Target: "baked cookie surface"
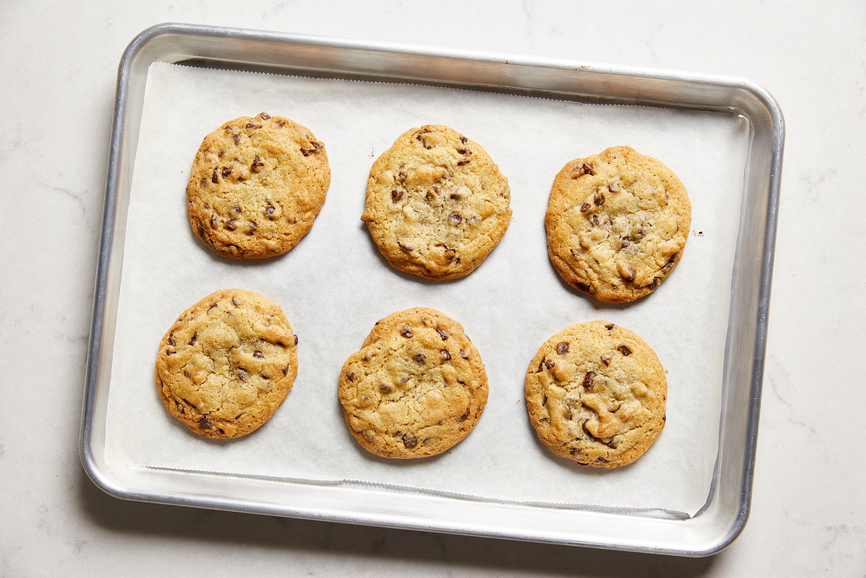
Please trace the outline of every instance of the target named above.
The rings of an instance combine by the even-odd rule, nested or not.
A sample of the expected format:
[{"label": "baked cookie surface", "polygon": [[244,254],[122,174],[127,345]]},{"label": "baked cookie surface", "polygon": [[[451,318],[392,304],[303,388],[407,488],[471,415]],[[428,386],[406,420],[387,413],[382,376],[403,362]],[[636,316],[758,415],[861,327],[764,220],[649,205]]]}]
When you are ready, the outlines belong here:
[{"label": "baked cookie surface", "polygon": [[225,289],[207,296],[185,311],[172,326],[162,339],[156,361],[155,372],[159,395],[170,413],[195,433],[211,438],[235,438],[251,433],[267,421],[282,403],[292,386],[297,373],[296,338],[280,307],[264,297],[253,292],[237,289]]},{"label": "baked cookie surface", "polygon": [[511,219],[510,190],[507,179],[481,146],[450,128],[438,125],[429,125],[407,131],[373,163],[368,180],[365,210],[361,217],[382,254],[395,269],[433,280],[456,279],[469,274],[479,266],[498,243],[507,229]]},{"label": "baked cookie surface", "polygon": [[629,302],[649,294],[671,273],[681,259],[688,237],[691,219],[691,207],[685,187],[673,172],[658,160],[641,154],[629,147],[610,147],[600,154],[574,160],[566,164],[554,180],[545,217],[549,257],[562,278],[573,287],[605,302],[618,303]]},{"label": "baked cookie surface", "polygon": [[241,117],[225,123],[218,129],[205,137],[194,159],[186,192],[188,217],[195,235],[217,254],[230,259],[259,259],[283,254],[296,245],[310,230],[323,205],[330,182],[330,169],[324,144],[316,140],[310,130],[286,118],[261,113],[255,117]]},{"label": "baked cookie surface", "polygon": [[601,320],[570,326],[551,337],[540,348],[530,364],[525,379],[525,394],[529,418],[541,442],[556,455],[586,465],[601,468],[613,468],[626,465],[639,458],[656,440],[664,427],[667,389],[664,370],[655,353],[645,341],[628,329]]},{"label": "baked cookie surface", "polygon": [[339,398],[349,430],[364,449],[380,457],[405,459],[434,456],[447,450],[465,438],[474,428],[484,409],[488,396],[487,375],[479,353],[466,335],[461,325],[442,313],[429,308],[415,308],[393,313],[379,321],[365,340],[360,350],[349,357],[343,366],[338,385]]}]

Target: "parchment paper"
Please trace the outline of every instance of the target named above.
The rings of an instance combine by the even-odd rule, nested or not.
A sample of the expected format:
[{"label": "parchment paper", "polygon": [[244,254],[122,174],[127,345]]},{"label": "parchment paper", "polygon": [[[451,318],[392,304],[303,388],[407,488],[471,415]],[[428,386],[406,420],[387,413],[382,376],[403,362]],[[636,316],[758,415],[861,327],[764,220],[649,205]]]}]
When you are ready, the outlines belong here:
[{"label": "parchment paper", "polygon": [[[723,355],[748,132],[745,121],[730,115],[636,107],[596,105],[441,88],[201,69],[158,63],[149,70],[128,214],[106,428],[107,463],[285,478],[313,483],[347,482],[449,494],[522,503],[658,509],[692,516],[706,501],[717,451]],[[629,305],[606,305],[579,294],[562,282],[547,258],[543,218],[553,177],[568,160],[623,143],[665,162],[686,184],[693,207],[692,231],[683,257],[675,272],[651,295]],[[483,145],[511,182],[513,219],[502,241],[478,270],[461,280],[437,283],[396,272],[382,259],[361,220],[370,165],[403,131],[426,124],[447,124]],[[473,433],[442,456],[421,460],[384,460],[364,452],[346,430],[336,393],[338,375],[345,359],[358,348],[377,320],[394,311],[414,306],[434,307],[461,322],[483,357],[490,383],[490,402]],[[668,374],[667,426],[654,446],[633,465],[614,470],[593,470],[553,456],[537,440],[526,415],[522,386],[529,361],[545,339],[570,324],[601,318],[633,329],[655,349]],[[216,257],[193,235],[185,213],[185,190],[193,157],[204,136],[230,119],[262,112],[289,117],[311,129],[326,145],[333,176],[325,205],[310,234],[286,255],[262,261],[236,262]],[[167,413],[156,392],[154,365],[159,340],[182,311],[211,292],[231,286],[259,292],[281,305],[299,339],[299,370],[293,391],[270,421],[253,434],[236,440],[214,441],[193,434]]]}]

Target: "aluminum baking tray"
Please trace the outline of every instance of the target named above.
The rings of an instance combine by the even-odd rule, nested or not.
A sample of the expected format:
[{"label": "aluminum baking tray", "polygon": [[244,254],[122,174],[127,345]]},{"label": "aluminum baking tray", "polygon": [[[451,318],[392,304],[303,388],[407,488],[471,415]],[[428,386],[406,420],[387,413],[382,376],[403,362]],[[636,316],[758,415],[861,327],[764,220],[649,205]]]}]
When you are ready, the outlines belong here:
[{"label": "aluminum baking tray", "polygon": [[[731,544],[743,529],[749,513],[758,424],[784,137],[784,120],[778,104],[767,91],[748,80],[539,58],[369,43],[270,32],[166,23],[145,30],[131,42],[122,57],[119,69],[86,377],[80,445],[83,466],[96,485],[113,496],[124,499],[290,517],[685,556],[707,556]],[[127,220],[149,66],[154,62],[182,63],[201,68],[244,70],[302,77],[387,83],[540,98],[589,105],[620,105],[717,113],[739,118],[746,125],[741,195],[738,199],[721,363],[717,442],[706,503],[692,515],[665,515],[656,511],[598,507],[568,507],[510,500],[478,499],[446,491],[416,492],[374,484],[320,484],[253,473],[225,474],[109,463],[105,458],[106,432]]]}]

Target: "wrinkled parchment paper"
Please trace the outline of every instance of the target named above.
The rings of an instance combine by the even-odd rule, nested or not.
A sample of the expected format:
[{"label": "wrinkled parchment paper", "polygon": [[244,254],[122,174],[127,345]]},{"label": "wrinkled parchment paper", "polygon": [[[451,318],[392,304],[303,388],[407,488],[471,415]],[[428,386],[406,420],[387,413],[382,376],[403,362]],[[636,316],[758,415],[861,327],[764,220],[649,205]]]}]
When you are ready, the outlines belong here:
[{"label": "wrinkled parchment paper", "polygon": [[[149,70],[128,214],[106,429],[106,459],[108,463],[285,478],[313,483],[349,482],[521,503],[657,509],[691,516],[706,502],[717,452],[723,355],[748,132],[745,121],[729,115],[635,107],[596,105],[441,88],[201,69],[156,62]],[[547,258],[543,219],[553,178],[566,161],[624,143],[667,164],[686,184],[693,207],[692,231],[679,268],[651,295],[629,305],[606,305],[583,296],[562,282]],[[361,220],[370,165],[403,131],[426,124],[447,124],[483,145],[510,181],[514,219],[501,242],[479,269],[461,280],[437,283],[398,273],[380,256]],[[360,345],[378,318],[412,306],[433,307],[460,321],[482,355],[490,381],[490,400],[474,432],[444,455],[422,460],[384,460],[364,452],[349,434],[336,396],[337,378],[343,363]],[[597,319],[611,321],[636,331],[654,348],[666,370],[669,386],[666,428],[654,446],[633,465],[615,470],[593,470],[553,456],[538,442],[526,416],[523,377],[536,350],[549,336],[573,323]],[[261,112],[288,117],[308,127],[326,146],[333,175],[327,199],[310,234],[286,255],[264,261],[236,262],[218,258],[196,239],[186,219],[185,190],[193,157],[204,136],[230,119]],[[256,291],[281,305],[299,339],[299,370],[294,388],[272,419],[255,433],[234,441],[213,441],[194,435],[167,413],[156,392],[154,365],[159,340],[182,311],[211,292],[231,286]]]}]

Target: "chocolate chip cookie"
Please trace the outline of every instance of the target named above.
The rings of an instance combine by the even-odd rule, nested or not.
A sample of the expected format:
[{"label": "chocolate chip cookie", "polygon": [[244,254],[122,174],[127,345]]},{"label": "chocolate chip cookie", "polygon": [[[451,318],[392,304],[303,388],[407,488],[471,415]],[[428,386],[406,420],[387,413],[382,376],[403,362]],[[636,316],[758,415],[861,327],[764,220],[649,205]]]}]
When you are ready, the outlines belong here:
[{"label": "chocolate chip cookie", "polygon": [[377,323],[358,351],[352,354],[344,364],[339,380],[339,397],[350,432],[366,451],[385,458],[420,458],[440,454],[464,439],[474,428],[484,409],[488,396],[487,376],[479,352],[466,335],[461,325],[441,312],[426,308],[415,308],[393,313]]},{"label": "chocolate chip cookie", "polygon": [[250,433],[260,427],[271,417],[287,396],[297,372],[296,337],[280,307],[259,294],[239,289],[225,289],[209,295],[185,311],[172,326],[161,341],[155,371],[159,394],[169,412],[195,433],[211,438],[236,438]]},{"label": "chocolate chip cookie", "polygon": [[330,169],[324,144],[316,139],[310,130],[286,118],[262,113],[255,117],[241,117],[228,122],[204,138],[193,163],[187,190],[187,206],[189,221],[196,236],[217,254],[230,259],[260,259],[282,254],[290,250],[311,230],[315,218],[322,208],[330,182]]},{"label": "chocolate chip cookie", "polygon": [[545,221],[549,257],[562,278],[573,287],[604,302],[617,303],[630,302],[651,293],[668,277],[681,259],[688,236],[691,218],[691,207],[685,186],[673,172],[658,160],[638,153],[629,146],[611,147],[597,155],[576,159],[566,164],[556,177],[550,195]]},{"label": "chocolate chip cookie", "polygon": [[613,468],[626,465],[638,459],[657,439],[665,424],[667,385],[664,369],[651,347],[635,333],[618,325],[602,321],[575,324],[555,334],[542,345],[530,364],[525,378],[525,394],[530,421],[542,443],[556,455],[584,465],[602,468]]},{"label": "chocolate chip cookie", "polygon": [[368,180],[365,211],[361,217],[382,254],[394,268],[431,280],[459,279],[475,270],[499,242],[511,220],[510,191],[507,179],[480,145],[448,127],[429,125],[407,131],[374,162]]}]

